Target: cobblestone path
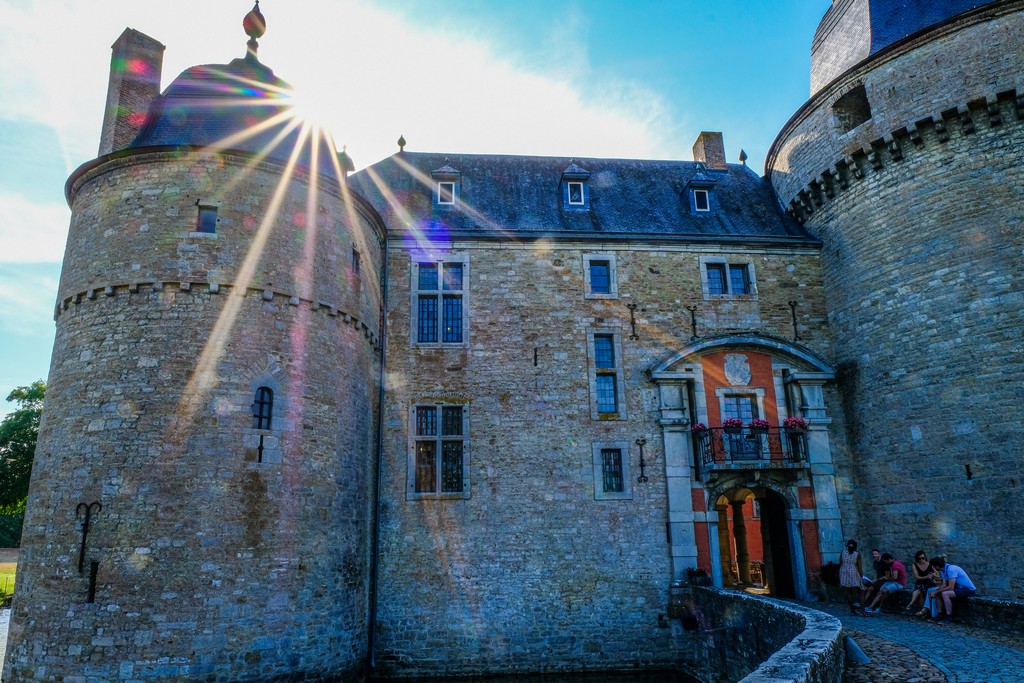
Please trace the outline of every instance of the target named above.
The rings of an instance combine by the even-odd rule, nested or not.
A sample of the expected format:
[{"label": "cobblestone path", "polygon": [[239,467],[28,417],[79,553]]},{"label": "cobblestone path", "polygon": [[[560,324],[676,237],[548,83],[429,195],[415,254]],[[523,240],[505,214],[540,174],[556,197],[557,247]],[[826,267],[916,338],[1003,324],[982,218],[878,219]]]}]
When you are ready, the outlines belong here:
[{"label": "cobblestone path", "polygon": [[866,664],[848,664],[846,683],[1016,683],[1024,680],[1024,634],[1010,634],[956,624],[936,625],[924,619],[886,614],[870,617],[851,616],[845,606],[813,606],[841,619],[846,634],[851,636],[872,661]]}]

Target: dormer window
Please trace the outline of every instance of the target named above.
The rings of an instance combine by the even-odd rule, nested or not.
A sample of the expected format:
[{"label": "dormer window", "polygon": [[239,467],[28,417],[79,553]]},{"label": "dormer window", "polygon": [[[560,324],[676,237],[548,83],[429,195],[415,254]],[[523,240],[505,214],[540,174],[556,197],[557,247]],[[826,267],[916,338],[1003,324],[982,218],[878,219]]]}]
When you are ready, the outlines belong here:
[{"label": "dormer window", "polygon": [[710,194],[708,190],[704,189],[693,189],[694,210],[698,212],[710,212]]},{"label": "dormer window", "polygon": [[713,194],[715,186],[724,173],[718,171],[709,171],[704,163],[698,162],[695,166],[695,172],[686,184],[684,191],[681,198],[689,204],[690,213],[696,215],[713,213],[714,199]]},{"label": "dormer window", "polygon": [[581,210],[589,209],[590,191],[587,182],[591,173],[573,162],[563,171],[560,186],[564,209]]},{"label": "dormer window", "polygon": [[461,174],[459,171],[448,164],[446,159],[445,165],[431,172],[432,176],[436,182],[436,187],[434,195],[434,205],[437,207],[451,207],[455,205],[460,192]]},{"label": "dormer window", "polygon": [[455,182],[451,181],[443,181],[437,183],[437,203],[441,205],[455,205]]}]

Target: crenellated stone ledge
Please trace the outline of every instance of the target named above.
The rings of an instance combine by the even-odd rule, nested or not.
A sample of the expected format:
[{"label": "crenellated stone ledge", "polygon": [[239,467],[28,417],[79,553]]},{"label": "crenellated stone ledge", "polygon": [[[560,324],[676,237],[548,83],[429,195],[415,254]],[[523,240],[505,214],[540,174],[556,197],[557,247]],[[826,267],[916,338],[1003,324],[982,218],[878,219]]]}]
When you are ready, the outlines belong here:
[{"label": "crenellated stone ledge", "polygon": [[858,148],[854,148],[806,184],[788,204],[787,213],[803,224],[825,204],[871,174],[902,162],[910,155],[923,151],[933,140],[939,144],[949,143],[952,133],[965,137],[977,133],[979,124],[993,129],[1003,128],[1024,122],[1024,88],[1015,88],[984,96],[954,108],[929,115],[889,132],[884,136]]},{"label": "crenellated stone ledge", "polygon": [[241,289],[245,291],[240,295],[256,297],[265,302],[279,301],[284,305],[295,307],[305,306],[310,310],[336,319],[342,324],[347,325],[362,333],[375,350],[381,349],[381,342],[378,331],[372,329],[355,315],[340,309],[336,304],[327,301],[306,299],[290,293],[267,288],[248,287],[240,288],[234,285],[211,282],[176,281],[138,281],[140,282],[122,283],[92,288],[63,298],[57,303],[54,314],[54,321],[58,320],[61,314],[73,306],[97,299],[101,294],[105,297],[114,297],[137,294],[150,295],[168,291],[192,294],[207,293],[211,295],[235,295]]}]

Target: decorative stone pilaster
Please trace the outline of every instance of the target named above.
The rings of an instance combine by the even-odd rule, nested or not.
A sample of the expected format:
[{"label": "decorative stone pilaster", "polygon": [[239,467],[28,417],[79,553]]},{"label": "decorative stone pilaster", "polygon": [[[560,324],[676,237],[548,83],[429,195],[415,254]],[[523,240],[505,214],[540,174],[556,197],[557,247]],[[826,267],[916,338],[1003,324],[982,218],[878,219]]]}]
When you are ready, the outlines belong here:
[{"label": "decorative stone pilaster", "polygon": [[842,531],[835,478],[835,468],[833,463],[828,428],[832,421],[827,415],[823,388],[826,382],[834,380],[834,374],[823,372],[787,372],[784,376],[784,382],[790,395],[791,405],[798,406],[800,413],[809,423],[807,437],[808,457],[815,499],[816,516],[818,523],[819,544],[823,557],[838,555],[843,549]]},{"label": "decorative stone pilaster", "polygon": [[693,450],[689,429],[689,392],[690,379],[666,374],[654,377],[659,389],[660,424],[662,428],[668,495],[668,505],[670,548],[674,579],[684,579],[686,568],[697,567],[697,552],[694,523],[695,517],[691,495]]}]

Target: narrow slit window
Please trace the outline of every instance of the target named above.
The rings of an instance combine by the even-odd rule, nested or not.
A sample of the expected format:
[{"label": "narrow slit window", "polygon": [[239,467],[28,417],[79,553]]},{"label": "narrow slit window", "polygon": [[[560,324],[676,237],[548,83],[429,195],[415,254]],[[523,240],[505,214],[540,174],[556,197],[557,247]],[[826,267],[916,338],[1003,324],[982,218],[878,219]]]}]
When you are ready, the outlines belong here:
[{"label": "narrow slit window", "polygon": [[272,425],[274,393],[271,388],[264,386],[258,388],[255,393],[254,402],[252,406],[253,424],[253,429],[266,430],[270,430]]},{"label": "narrow slit window", "polygon": [[618,412],[618,393],[614,339],[612,335],[594,335],[594,361],[596,369],[596,391],[597,413],[602,414],[613,414]]}]

